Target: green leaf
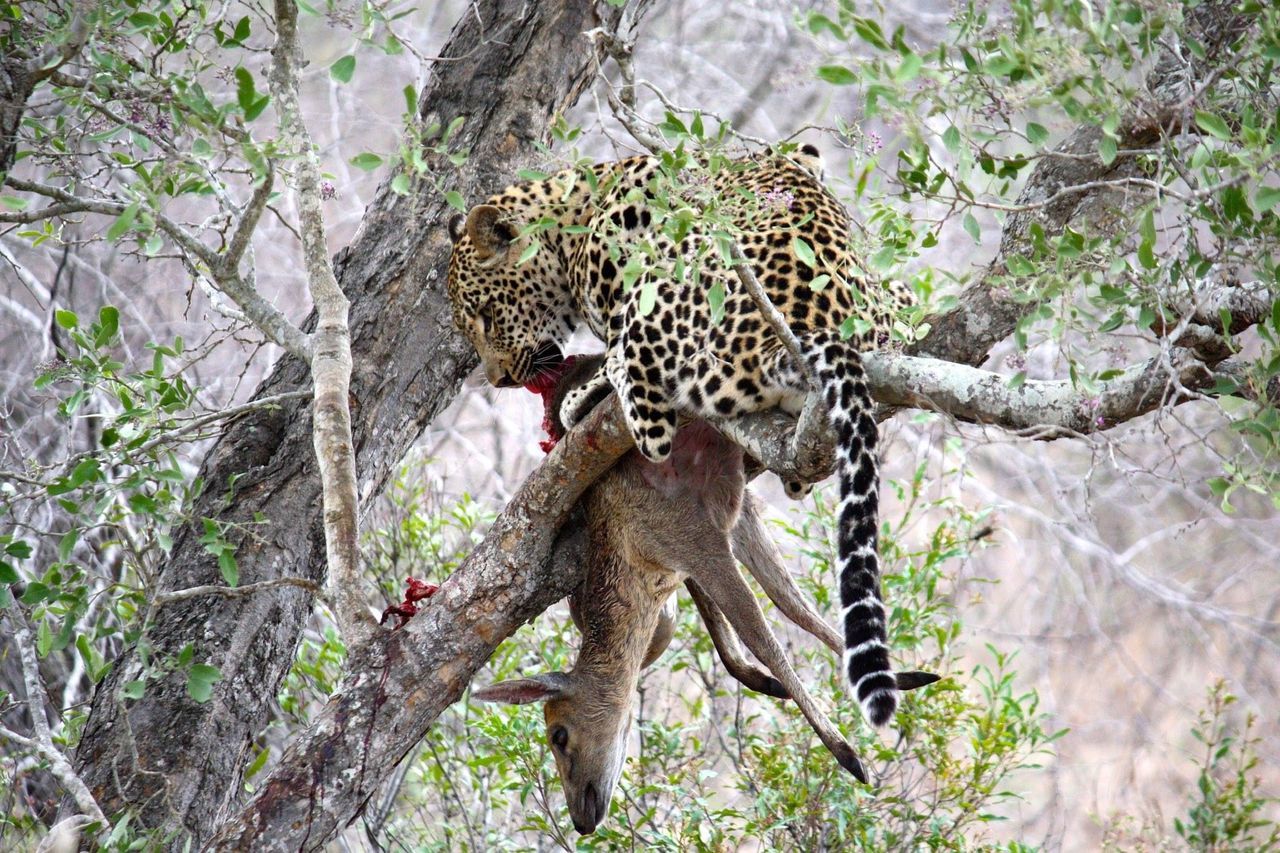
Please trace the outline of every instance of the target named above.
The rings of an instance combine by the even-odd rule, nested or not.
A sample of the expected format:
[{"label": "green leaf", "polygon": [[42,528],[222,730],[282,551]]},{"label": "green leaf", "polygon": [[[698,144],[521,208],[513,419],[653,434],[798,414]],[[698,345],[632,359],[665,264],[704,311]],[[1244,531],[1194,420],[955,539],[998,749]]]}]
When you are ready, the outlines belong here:
[{"label": "green leaf", "polygon": [[448,204],[455,209],[463,213],[467,212],[465,201],[462,195],[457,191],[449,191],[445,193],[445,197]]},{"label": "green leaf", "polygon": [[546,180],[549,176],[547,173],[532,169],[522,169],[517,172],[518,178],[523,181],[534,181],[534,182]]},{"label": "green leaf", "polygon": [[31,606],[38,604],[43,601],[48,599],[52,599],[55,595],[54,591],[42,582],[33,582],[28,584],[25,591],[20,600],[24,604]]},{"label": "green leaf", "polygon": [[958,129],[954,125],[950,125],[942,136],[942,140],[947,150],[953,154],[958,153],[960,149],[961,137]]},{"label": "green leaf", "polygon": [[1006,261],[1006,269],[1011,275],[1020,276],[1030,276],[1035,272],[1035,268],[1031,262],[1024,256],[1020,254],[1011,254]]},{"label": "green leaf", "polygon": [[[32,549],[29,543],[23,540],[15,540],[7,544],[4,549],[5,554],[20,560],[28,559],[32,553]],[[16,582],[16,580],[8,582]]]},{"label": "green leaf", "polygon": [[724,304],[726,293],[723,284],[717,280],[707,292],[708,303],[710,308],[711,318],[713,323],[718,324],[724,318]]},{"label": "green leaf", "polygon": [[97,479],[100,472],[100,467],[98,461],[91,457],[83,460],[75,466],[68,480],[69,486],[74,489],[87,482]]},{"label": "green leaf", "polygon": [[228,586],[235,587],[238,585],[238,565],[233,552],[229,548],[221,551],[218,555],[218,561],[220,572]]},{"label": "green leaf", "polygon": [[638,311],[641,316],[647,316],[652,311],[656,304],[657,287],[657,283],[653,281],[647,281],[641,287],[638,304]]},{"label": "green leaf", "polygon": [[53,638],[51,630],[48,625],[47,620],[41,620],[37,628],[36,646],[37,652],[40,658],[45,658],[52,649],[53,643]]},{"label": "green leaf", "polygon": [[1158,268],[1159,262],[1155,255],[1154,250],[1156,237],[1153,210],[1148,209],[1140,220],[1139,227],[1140,242],[1137,253],[1139,262],[1145,270]]},{"label": "green leaf", "polygon": [[221,673],[216,667],[206,664],[197,664],[192,666],[188,674],[187,691],[193,700],[199,703],[207,702],[211,697],[213,685],[222,679]]},{"label": "green leaf", "polygon": [[382,165],[383,161],[382,157],[376,154],[369,152],[363,152],[352,158],[349,162],[358,168],[368,171],[375,169]]},{"label": "green leaf", "polygon": [[400,195],[406,195],[409,193],[410,183],[408,176],[402,173],[395,176],[390,185],[393,192]]},{"label": "green leaf", "polygon": [[1221,140],[1230,140],[1232,136],[1230,129],[1225,121],[1215,114],[1205,111],[1196,111],[1195,118],[1197,125],[1204,131]]},{"label": "green leaf", "polygon": [[1105,136],[1100,140],[1098,150],[1099,156],[1103,164],[1108,166],[1112,164],[1116,158],[1118,152],[1116,140],[1109,136]]},{"label": "green leaf", "polygon": [[808,242],[799,237],[795,237],[792,242],[792,249],[799,262],[812,269],[816,269],[817,263],[816,257],[813,249]]},{"label": "green leaf", "polygon": [[1015,390],[1021,387],[1025,382],[1027,377],[1025,371],[1019,371],[1012,376],[1007,382],[1007,385],[1010,390]]},{"label": "green leaf", "polygon": [[121,693],[125,698],[135,700],[143,698],[145,690],[145,681],[141,680],[134,680],[126,683],[122,688]]},{"label": "green leaf", "polygon": [[116,336],[119,326],[119,310],[113,306],[108,305],[101,308],[99,312],[99,330],[95,338],[95,344],[99,347],[105,346]]},{"label": "green leaf", "polygon": [[1034,145],[1041,145],[1048,139],[1049,134],[1046,128],[1041,124],[1034,122],[1029,122],[1026,127],[1026,134],[1029,142]]},{"label": "green leaf", "polygon": [[248,108],[245,111],[245,117],[246,121],[252,121],[258,117],[265,109],[268,104],[270,99],[268,95],[263,95]]},{"label": "green leaf", "polygon": [[352,78],[356,65],[356,58],[353,54],[342,57],[331,65],[329,71],[332,78],[343,84],[348,83]]},{"label": "green leaf", "polygon": [[831,275],[823,274],[815,277],[809,284],[810,289],[815,292],[819,292],[827,286],[831,279]]},{"label": "green leaf", "polygon": [[851,85],[857,82],[857,78],[856,74],[845,66],[837,65],[825,65],[818,68],[816,72],[818,78],[835,85]]},{"label": "green leaf", "polygon": [[1256,191],[1254,202],[1254,206],[1259,214],[1266,213],[1280,201],[1280,188],[1274,187],[1261,187]]},{"label": "green leaf", "polygon": [[12,584],[20,582],[21,579],[15,567],[6,561],[0,561],[0,584]]},{"label": "green leaf", "polygon": [[904,56],[901,64],[894,76],[895,81],[901,84],[909,82],[915,78],[919,73],[923,66],[923,58],[914,53],[909,53]]},{"label": "green leaf", "polygon": [[965,230],[977,244],[981,242],[981,231],[980,227],[972,213],[966,213],[962,220],[962,224]]},{"label": "green leaf", "polygon": [[270,749],[264,748],[258,754],[251,763],[245,770],[243,776],[244,780],[249,780],[263,768],[270,754]]},{"label": "green leaf", "polygon": [[248,111],[258,98],[253,77],[250,71],[241,65],[234,70],[234,75],[237,85],[237,100],[242,110]]},{"label": "green leaf", "polygon": [[125,209],[118,217],[109,228],[106,234],[106,239],[110,241],[116,241],[131,228],[137,217],[140,207],[141,202],[134,202]]},{"label": "green leaf", "polygon": [[542,246],[541,242],[537,240],[533,240],[522,252],[517,261],[517,266],[524,264],[533,258],[540,250]]}]

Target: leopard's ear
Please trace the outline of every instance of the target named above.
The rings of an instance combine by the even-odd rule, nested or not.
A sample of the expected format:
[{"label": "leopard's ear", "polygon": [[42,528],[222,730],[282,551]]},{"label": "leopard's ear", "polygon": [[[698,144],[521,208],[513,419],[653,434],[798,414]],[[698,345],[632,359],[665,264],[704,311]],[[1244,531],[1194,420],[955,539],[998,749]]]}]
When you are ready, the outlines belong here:
[{"label": "leopard's ear", "polygon": [[491,258],[504,252],[516,238],[517,232],[510,222],[503,219],[503,212],[494,205],[482,204],[473,207],[467,215],[465,223],[465,231],[481,259]]},{"label": "leopard's ear", "polygon": [[450,220],[448,226],[449,234],[452,242],[456,244],[463,237],[467,216],[460,213],[453,216]]}]

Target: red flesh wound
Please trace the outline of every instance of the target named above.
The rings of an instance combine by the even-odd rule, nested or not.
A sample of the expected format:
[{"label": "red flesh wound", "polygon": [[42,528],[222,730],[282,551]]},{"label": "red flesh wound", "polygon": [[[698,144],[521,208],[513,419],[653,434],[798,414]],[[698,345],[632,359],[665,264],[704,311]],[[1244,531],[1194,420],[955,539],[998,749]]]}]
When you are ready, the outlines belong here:
[{"label": "red flesh wound", "polygon": [[438,585],[422,581],[409,576],[406,580],[406,587],[404,599],[401,603],[389,606],[384,610],[380,620],[380,624],[385,624],[391,616],[396,616],[399,620],[395,628],[398,629],[404,626],[410,618],[417,614],[419,610],[416,603],[434,595],[439,589]]},{"label": "red flesh wound", "polygon": [[551,408],[556,388],[561,377],[576,360],[577,356],[569,356],[558,367],[546,369],[523,385],[527,390],[541,397],[544,405],[544,415],[541,427],[548,437],[538,443],[544,453],[549,453],[563,436],[555,430],[553,414]]}]

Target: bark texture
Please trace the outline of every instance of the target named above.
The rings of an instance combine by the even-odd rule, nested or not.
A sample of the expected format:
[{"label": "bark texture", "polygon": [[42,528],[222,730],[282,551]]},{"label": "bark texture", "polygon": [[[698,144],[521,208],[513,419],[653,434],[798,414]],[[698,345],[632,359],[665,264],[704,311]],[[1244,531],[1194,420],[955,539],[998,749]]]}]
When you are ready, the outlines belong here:
[{"label": "bark texture", "polygon": [[[189,601],[161,608],[146,638],[150,662],[170,661],[190,643],[197,661],[216,665],[223,675],[208,703],[198,705],[187,696],[183,673],[154,674],[141,700],[124,700],[121,685],[143,676],[146,662],[136,647],[127,651],[99,687],[76,758],[80,771],[106,812],[136,811],[135,823],[203,844],[234,807],[250,742],[266,722],[279,682],[288,669],[313,600],[308,589],[279,586],[247,598]],[[451,399],[476,360],[468,344],[454,333],[443,284],[450,244],[445,225],[450,212],[441,193],[425,181],[408,197],[391,193],[389,175],[367,211],[356,239],[335,259],[336,274],[349,302],[353,361],[350,401],[361,500],[377,495],[410,444]],[[429,154],[448,187],[473,200],[491,194],[531,158],[552,117],[570,105],[590,80],[597,57],[584,31],[612,24],[619,11],[579,0],[530,4],[505,0],[474,3],[452,33],[443,54],[463,60],[438,63],[418,109],[425,125],[465,117],[454,143],[472,153],[461,169]],[[216,561],[200,543],[202,517],[243,524],[261,512],[267,521],[236,552],[243,584],[296,575],[322,582],[325,574],[320,495],[308,401],[292,401],[275,410],[250,414],[228,428],[201,467],[207,491],[194,510],[195,522],[177,533],[156,594],[221,582]],[[262,397],[305,388],[309,382],[306,364],[286,356],[257,392]]]}]

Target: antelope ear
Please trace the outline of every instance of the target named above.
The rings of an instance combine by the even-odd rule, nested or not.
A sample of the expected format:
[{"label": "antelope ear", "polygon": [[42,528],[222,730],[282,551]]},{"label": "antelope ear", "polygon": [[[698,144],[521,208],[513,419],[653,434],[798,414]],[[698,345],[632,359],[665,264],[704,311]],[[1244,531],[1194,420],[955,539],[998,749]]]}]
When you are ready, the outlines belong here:
[{"label": "antelope ear", "polygon": [[526,678],[497,683],[471,692],[471,697],[481,701],[520,705],[551,700],[565,695],[569,688],[569,677],[563,673],[553,672]]},{"label": "antelope ear", "polygon": [[508,222],[503,220],[503,213],[497,206],[482,204],[472,208],[466,217],[465,231],[475,247],[478,255],[482,259],[492,257],[504,252],[516,237],[516,229]]}]

